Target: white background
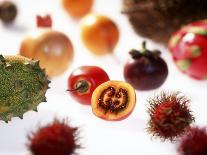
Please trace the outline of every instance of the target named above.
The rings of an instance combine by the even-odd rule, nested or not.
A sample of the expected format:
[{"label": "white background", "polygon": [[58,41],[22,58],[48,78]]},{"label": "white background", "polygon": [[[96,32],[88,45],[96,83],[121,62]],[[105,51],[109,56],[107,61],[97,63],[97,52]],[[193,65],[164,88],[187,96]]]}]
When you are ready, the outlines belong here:
[{"label": "white background", "polygon": [[18,53],[21,42],[25,36],[35,30],[35,17],[38,13],[43,15],[47,13],[51,14],[53,21],[53,28],[67,34],[73,43],[75,50],[75,57],[73,63],[63,75],[52,79],[51,88],[47,93],[47,103],[41,103],[38,107],[38,113],[29,111],[24,115],[24,119],[14,118],[7,124],[0,120],[0,155],[24,155],[29,154],[26,147],[27,139],[27,135],[39,127],[52,121],[54,117],[63,118],[68,118],[73,126],[80,126],[81,130],[80,141],[85,149],[79,151],[80,155],[145,155],[157,154],[162,155],[177,155],[176,149],[177,143],[163,142],[158,139],[153,139],[145,131],[146,125],[149,117],[146,111],[147,104],[146,100],[163,90],[169,91],[174,90],[178,90],[182,92],[191,99],[191,108],[195,115],[196,119],[195,125],[203,126],[207,124],[207,82],[193,80],[179,72],[172,61],[170,53],[163,47],[150,41],[148,43],[148,48],[157,48],[161,49],[163,58],[167,61],[169,69],[169,75],[164,85],[158,90],[143,92],[137,91],[137,105],[133,113],[125,120],[118,122],[109,122],[98,119],[92,113],[90,107],[81,105],[75,101],[66,93],[67,85],[67,78],[72,70],[81,65],[95,65],[100,66],[107,71],[111,79],[116,80],[123,80],[123,67],[128,58],[128,51],[132,48],[139,48],[140,44],[143,39],[134,34],[125,16],[121,14],[121,0],[96,0],[93,10],[93,12],[110,16],[118,25],[120,32],[120,40],[114,52],[114,57],[110,56],[98,58],[89,53],[84,47],[80,40],[79,31],[79,21],[75,21],[68,16],[64,11],[59,0],[15,0],[18,6],[19,12],[18,17],[13,25],[7,27],[0,23],[0,52],[5,55]]}]

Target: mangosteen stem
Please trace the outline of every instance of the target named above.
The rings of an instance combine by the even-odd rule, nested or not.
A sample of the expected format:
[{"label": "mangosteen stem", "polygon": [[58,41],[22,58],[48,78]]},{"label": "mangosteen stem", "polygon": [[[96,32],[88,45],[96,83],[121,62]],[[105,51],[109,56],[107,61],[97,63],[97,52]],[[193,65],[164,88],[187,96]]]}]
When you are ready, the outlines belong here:
[{"label": "mangosteen stem", "polygon": [[142,49],[140,50],[136,50],[134,49],[129,52],[129,54],[133,57],[131,58],[136,59],[144,55],[146,55],[146,54],[148,50],[146,48],[146,41],[143,41],[142,44]]},{"label": "mangosteen stem", "polygon": [[85,80],[81,80],[77,82],[74,89],[70,89],[66,90],[72,92],[77,91],[81,93],[84,93],[88,91],[89,87],[89,83]]},{"label": "mangosteen stem", "polygon": [[146,41],[143,41],[142,44],[142,48],[141,52],[144,53],[146,53],[147,49],[146,48]]}]

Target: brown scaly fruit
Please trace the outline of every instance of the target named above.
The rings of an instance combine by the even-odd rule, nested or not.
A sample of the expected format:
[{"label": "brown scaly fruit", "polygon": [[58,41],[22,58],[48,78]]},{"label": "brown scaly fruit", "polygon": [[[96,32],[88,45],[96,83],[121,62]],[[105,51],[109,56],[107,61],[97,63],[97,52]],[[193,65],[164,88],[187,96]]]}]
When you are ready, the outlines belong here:
[{"label": "brown scaly fruit", "polygon": [[172,33],[174,32],[182,26],[191,22],[207,18],[207,10],[206,12],[207,4],[207,0],[123,0],[123,13],[127,13],[129,20],[136,32],[140,35],[165,44],[167,43]]},{"label": "brown scaly fruit", "polygon": [[29,110],[33,110],[37,111],[38,104],[42,102],[46,102],[45,94],[48,88],[49,80],[48,80],[44,70],[39,67],[39,61],[33,60],[20,56],[5,56],[0,55],[0,111],[0,120],[7,122],[13,117],[18,117],[23,118],[23,114]]}]

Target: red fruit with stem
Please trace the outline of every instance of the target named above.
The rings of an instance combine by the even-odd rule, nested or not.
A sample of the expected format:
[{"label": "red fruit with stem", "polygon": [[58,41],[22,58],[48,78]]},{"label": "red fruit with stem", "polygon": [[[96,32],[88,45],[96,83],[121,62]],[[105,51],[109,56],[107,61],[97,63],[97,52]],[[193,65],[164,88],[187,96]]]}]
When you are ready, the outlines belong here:
[{"label": "red fruit with stem", "polygon": [[77,144],[77,134],[78,128],[75,128],[71,127],[64,121],[61,122],[57,120],[56,119],[53,123],[41,128],[36,132],[29,136],[29,142],[28,147],[32,154],[35,155],[70,155],[74,154],[76,149],[80,148],[80,145]]},{"label": "red fruit with stem", "polygon": [[202,128],[195,127],[191,128],[187,134],[182,137],[181,142],[179,146],[178,150],[180,154],[181,155],[206,155],[207,153],[207,130],[206,128]]},{"label": "red fruit with stem", "polygon": [[40,60],[40,65],[41,67],[46,69],[46,72],[49,77],[59,76],[65,72],[73,61],[74,51],[73,45],[69,37],[64,34],[64,33],[50,29],[49,27],[52,26],[52,21],[50,16],[40,17],[42,16],[37,16],[37,26],[42,28],[38,28],[34,33],[32,33],[24,39],[23,40],[20,46],[20,50],[19,54],[25,57]]},{"label": "red fruit with stem", "polygon": [[190,76],[196,79],[202,80],[207,79],[207,20],[202,20],[204,21],[198,21],[185,26],[175,33],[171,38],[169,42],[169,50],[172,52],[174,61],[180,70]]},{"label": "red fruit with stem", "polygon": [[194,120],[194,118],[190,111],[189,106],[190,101],[184,96],[179,96],[179,92],[169,93],[162,92],[161,95],[157,96],[156,97],[152,99],[152,98],[148,101],[150,105],[148,109],[148,112],[150,116],[150,119],[148,123],[148,132],[152,134],[154,136],[159,137],[164,140],[171,140],[171,141],[180,136],[190,127],[190,125]]},{"label": "red fruit with stem", "polygon": [[93,91],[101,84],[107,81],[109,81],[109,78],[106,72],[101,68],[97,66],[81,66],[73,71],[69,77],[68,80],[68,86],[69,94],[75,99],[82,104],[86,105],[90,105],[91,103],[91,99]]}]

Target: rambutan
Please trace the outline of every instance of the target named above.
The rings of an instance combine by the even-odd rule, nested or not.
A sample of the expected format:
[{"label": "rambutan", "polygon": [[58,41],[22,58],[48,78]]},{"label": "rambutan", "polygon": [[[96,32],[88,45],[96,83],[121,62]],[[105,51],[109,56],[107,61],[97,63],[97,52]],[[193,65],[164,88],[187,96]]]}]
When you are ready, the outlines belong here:
[{"label": "rambutan", "polygon": [[77,134],[78,128],[74,128],[69,126],[66,122],[65,120],[61,122],[55,119],[54,122],[44,127],[40,128],[39,129],[36,133],[32,133],[32,134],[28,136],[29,142],[28,147],[32,154],[35,155],[70,155],[74,154],[77,148],[80,148],[80,145],[76,144],[78,139]]},{"label": "rambutan", "polygon": [[179,146],[178,150],[180,154],[181,155],[207,155],[207,130],[206,128],[202,128],[194,127],[188,130],[190,131],[188,132],[181,138],[181,142]]},{"label": "rambutan", "polygon": [[179,92],[175,92],[169,93],[162,92],[162,93],[154,98],[149,99],[149,103],[148,112],[150,115],[150,119],[148,123],[148,127],[147,129],[149,133],[156,137],[160,137],[163,140],[168,140],[172,141],[183,134],[190,126],[190,125],[194,120],[194,118],[189,107],[190,100],[185,97],[186,96],[181,96]]}]

